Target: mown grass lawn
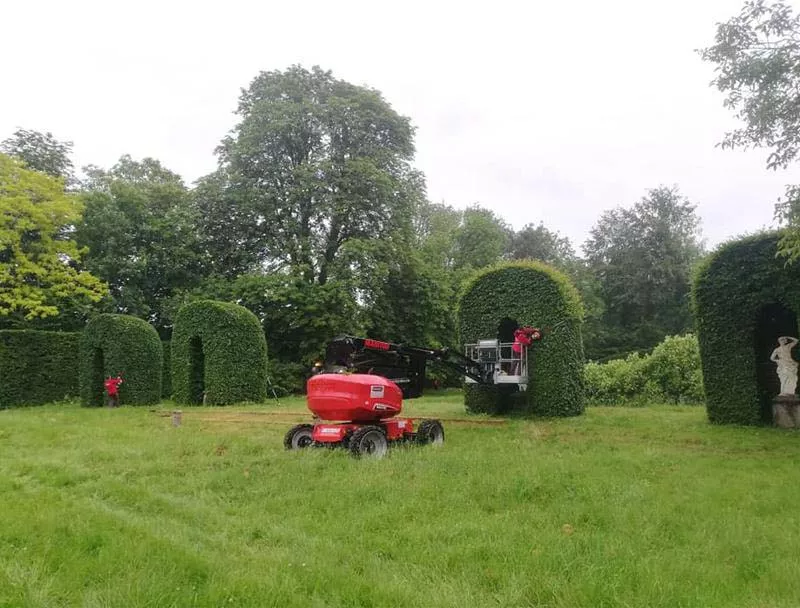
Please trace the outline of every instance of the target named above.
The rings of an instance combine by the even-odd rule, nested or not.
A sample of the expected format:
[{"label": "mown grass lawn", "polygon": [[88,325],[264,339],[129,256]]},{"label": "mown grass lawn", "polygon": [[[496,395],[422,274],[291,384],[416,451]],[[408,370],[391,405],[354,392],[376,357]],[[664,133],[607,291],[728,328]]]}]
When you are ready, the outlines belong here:
[{"label": "mown grass lawn", "polygon": [[302,399],[242,408],[184,408],[182,427],[171,427],[168,403],[158,412],[147,408],[85,409],[66,404],[0,412],[0,606],[261,606],[537,606],[794,607],[800,605],[800,435],[788,431],[710,426],[702,408],[658,407],[635,409],[594,408],[578,419],[475,424],[463,412],[460,394],[409,402],[407,413],[447,418],[445,446],[399,449],[382,461],[359,461],[340,451],[285,452],[281,437],[294,422],[307,419]]}]

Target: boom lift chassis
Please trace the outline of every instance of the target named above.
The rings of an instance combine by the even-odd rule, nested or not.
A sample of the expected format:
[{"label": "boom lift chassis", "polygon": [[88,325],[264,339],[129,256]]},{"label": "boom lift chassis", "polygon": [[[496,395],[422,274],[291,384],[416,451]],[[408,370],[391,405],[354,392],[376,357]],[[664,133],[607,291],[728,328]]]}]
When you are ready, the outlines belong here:
[{"label": "boom lift chassis", "polygon": [[405,443],[438,445],[444,443],[444,429],[440,420],[428,419],[398,418],[403,400],[419,397],[423,391],[426,366],[430,362],[455,370],[464,375],[466,382],[484,385],[499,384],[517,384],[523,390],[527,383],[527,350],[523,344],[520,353],[513,353],[512,345],[489,339],[467,346],[465,355],[447,348],[431,349],[350,336],[341,336],[327,346],[325,362],[307,382],[307,403],[316,423],[296,425],[287,432],[284,439],[286,449],[293,450],[311,447],[339,447],[349,450],[353,456],[383,457],[391,444]]}]

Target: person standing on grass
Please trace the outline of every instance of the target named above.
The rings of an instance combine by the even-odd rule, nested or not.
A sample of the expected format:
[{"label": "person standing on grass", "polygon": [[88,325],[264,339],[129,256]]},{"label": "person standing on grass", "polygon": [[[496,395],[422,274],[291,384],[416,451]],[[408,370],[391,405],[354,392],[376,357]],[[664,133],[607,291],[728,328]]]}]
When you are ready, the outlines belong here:
[{"label": "person standing on grass", "polygon": [[110,377],[105,380],[104,385],[108,395],[108,401],[109,407],[119,407],[119,396],[118,391],[119,385],[123,383],[120,373],[115,377]]}]

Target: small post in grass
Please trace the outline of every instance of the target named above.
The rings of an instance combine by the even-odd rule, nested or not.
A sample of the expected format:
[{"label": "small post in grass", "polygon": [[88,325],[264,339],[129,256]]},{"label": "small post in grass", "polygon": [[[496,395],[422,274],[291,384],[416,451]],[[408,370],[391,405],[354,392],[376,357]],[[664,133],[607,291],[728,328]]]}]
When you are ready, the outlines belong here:
[{"label": "small post in grass", "polygon": [[182,413],[181,410],[174,410],[172,413],[172,423],[173,427],[179,427],[181,424]]}]

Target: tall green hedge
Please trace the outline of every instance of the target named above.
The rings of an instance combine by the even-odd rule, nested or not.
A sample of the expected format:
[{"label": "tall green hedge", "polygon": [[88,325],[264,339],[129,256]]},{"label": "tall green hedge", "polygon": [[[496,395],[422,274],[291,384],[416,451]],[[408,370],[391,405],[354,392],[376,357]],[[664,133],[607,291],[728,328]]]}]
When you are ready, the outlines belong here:
[{"label": "tall green hedge", "polygon": [[458,315],[460,339],[462,344],[497,338],[500,324],[506,318],[515,320],[520,326],[529,325],[544,329],[544,338],[529,349],[529,385],[524,393],[514,391],[504,386],[481,386],[467,383],[465,391],[465,403],[468,410],[495,413],[517,412],[523,415],[556,416],[580,415],[584,410],[583,349],[581,334],[583,310],[579,294],[565,275],[542,263],[533,261],[520,261],[494,266],[478,273],[467,284],[459,302]]},{"label": "tall green hedge", "polygon": [[75,368],[75,362],[78,356],[80,334],[74,333],[28,330],[2,330],[0,334],[0,408],[29,405],[37,405],[78,395],[78,375]]},{"label": "tall green hedge", "polygon": [[263,401],[266,396],[267,366],[267,346],[263,330],[256,316],[244,307],[234,304],[208,300],[192,302],[182,307],[176,317],[171,343],[172,377],[173,398],[176,402],[188,404],[203,402],[203,392],[208,405],[222,405],[246,401]]},{"label": "tall green hedge", "polygon": [[[721,246],[698,267],[693,283],[693,300],[701,358],[708,416],[711,422],[756,425],[771,422],[771,399],[779,392],[775,365],[768,360],[780,334],[797,336],[796,312],[800,310],[800,264],[786,265],[785,260],[776,256],[780,233],[768,232],[730,242]],[[764,317],[774,306],[775,312]]]},{"label": "tall green hedge", "polygon": [[120,374],[124,380],[119,392],[121,405],[139,405],[156,404],[161,400],[162,380],[162,344],[156,330],[144,320],[126,315],[102,314],[94,317],[87,324],[81,338],[80,361],[80,390],[82,404],[86,406],[102,406],[105,398],[103,383],[105,377]]}]

